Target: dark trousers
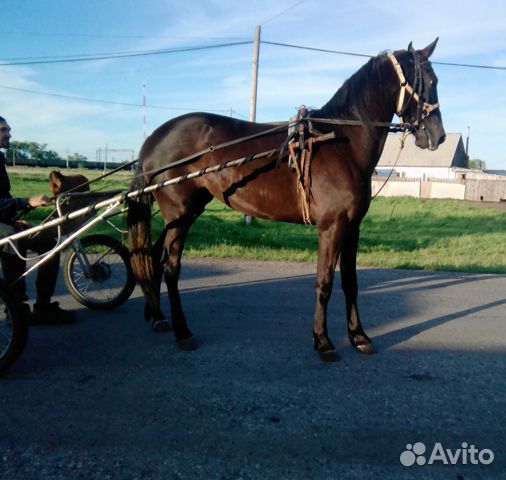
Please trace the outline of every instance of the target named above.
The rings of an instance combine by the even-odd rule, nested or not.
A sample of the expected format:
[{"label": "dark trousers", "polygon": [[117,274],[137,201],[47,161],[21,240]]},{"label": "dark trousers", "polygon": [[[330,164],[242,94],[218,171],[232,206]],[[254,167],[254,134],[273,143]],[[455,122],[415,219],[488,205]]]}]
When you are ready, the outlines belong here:
[{"label": "dark trousers", "polygon": [[[21,302],[27,300],[25,279],[18,280],[21,275],[26,271],[26,262],[18,257],[15,253],[14,249],[9,245],[0,247],[0,259],[2,266],[4,280],[11,285]],[[54,293],[59,267],[60,254],[56,254],[49,260],[38,268],[36,281],[37,303],[48,303]],[[17,240],[14,243],[18,251],[25,257],[28,250],[35,252],[40,255],[49,251],[57,244],[53,236],[47,232],[43,231],[32,236]],[[22,228],[17,227],[4,223],[0,223],[0,238],[4,238],[22,230]]]}]

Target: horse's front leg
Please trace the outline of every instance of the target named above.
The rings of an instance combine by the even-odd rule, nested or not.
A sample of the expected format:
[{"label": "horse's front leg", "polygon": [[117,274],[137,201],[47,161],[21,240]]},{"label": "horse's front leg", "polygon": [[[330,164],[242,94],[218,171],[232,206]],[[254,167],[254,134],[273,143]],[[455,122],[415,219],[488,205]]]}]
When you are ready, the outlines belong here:
[{"label": "horse's front leg", "polygon": [[363,353],[376,353],[371,340],[366,334],[361,324],[357,304],[358,287],[356,269],[356,260],[359,238],[359,222],[350,224],[343,239],[341,251],[340,261],[341,281],[346,303],[347,322],[349,338],[352,345],[359,351]]},{"label": "horse's front leg", "polygon": [[327,308],[329,300],[331,296],[335,269],[340,252],[343,232],[343,225],[336,222],[324,230],[320,230],[319,237],[316,291],[316,307],[313,325],[313,345],[315,350],[319,353],[321,358],[325,360],[336,360],[335,348],[328,335],[327,326]]}]

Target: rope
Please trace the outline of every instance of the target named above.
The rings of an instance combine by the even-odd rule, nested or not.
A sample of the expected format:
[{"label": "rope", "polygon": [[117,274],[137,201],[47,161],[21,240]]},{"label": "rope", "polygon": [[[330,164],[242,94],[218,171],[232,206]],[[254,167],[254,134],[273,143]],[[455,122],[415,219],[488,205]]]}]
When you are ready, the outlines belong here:
[{"label": "rope", "polygon": [[400,148],[393,166],[392,167],[386,179],[378,191],[373,195],[371,200],[374,200],[379,194],[385,186],[386,184],[389,180],[396,166],[401,154],[404,147],[406,138],[409,134],[409,132],[404,132],[400,140]]}]

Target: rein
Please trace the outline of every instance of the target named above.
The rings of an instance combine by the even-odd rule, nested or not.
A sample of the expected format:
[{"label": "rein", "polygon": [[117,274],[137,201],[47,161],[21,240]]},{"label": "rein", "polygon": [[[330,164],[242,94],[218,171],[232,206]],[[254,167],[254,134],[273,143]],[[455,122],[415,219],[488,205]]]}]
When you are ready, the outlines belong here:
[{"label": "rein", "polygon": [[[363,126],[367,124],[364,121],[358,120],[332,119],[326,118],[322,118],[304,117],[302,120],[308,121],[316,123],[335,125],[352,126]],[[372,121],[367,123],[375,127],[380,127],[389,128],[391,132],[407,131],[410,132],[414,130],[414,125],[406,122],[397,123],[389,122]]]},{"label": "rein", "polygon": [[146,184],[151,184],[153,178],[166,171],[173,168],[190,163],[204,155],[227,147],[247,141],[252,139],[259,138],[284,129],[288,126],[288,122],[284,122],[284,123],[277,125],[273,128],[254,134],[236,139],[216,145],[212,145],[207,148],[176,161],[160,169],[157,169],[152,171],[144,172],[143,175],[150,173],[152,174]]},{"label": "rein", "polygon": [[[150,174],[147,184],[151,184],[153,179],[160,174],[173,168],[191,163],[206,154],[253,139],[258,138],[286,129],[292,123],[288,122],[284,122],[271,129],[251,135],[239,138],[216,145],[212,145],[207,148],[193,154],[171,163],[164,167],[147,171],[139,175],[139,177]],[[310,121],[316,123],[347,126],[365,126],[365,121],[357,120],[334,119],[305,117],[300,121]],[[412,132],[414,129],[414,125],[407,123],[400,123],[371,121],[370,125],[378,127],[388,128],[393,132]]]}]

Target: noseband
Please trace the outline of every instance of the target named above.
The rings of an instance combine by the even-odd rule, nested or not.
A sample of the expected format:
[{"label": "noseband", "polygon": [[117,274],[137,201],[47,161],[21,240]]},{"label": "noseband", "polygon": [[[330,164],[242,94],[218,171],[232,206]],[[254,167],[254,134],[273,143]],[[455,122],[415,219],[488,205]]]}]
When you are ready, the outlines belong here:
[{"label": "noseband", "polygon": [[[439,108],[439,103],[431,104],[424,101],[423,96],[423,74],[421,70],[420,56],[415,51],[414,55],[415,65],[415,71],[414,88],[409,84],[405,77],[401,66],[393,54],[388,54],[388,57],[392,64],[400,82],[400,89],[397,103],[396,114],[404,121],[403,117],[408,106],[412,98],[417,104],[417,116],[415,124],[413,126],[417,129],[421,126],[422,122],[435,110]],[[409,99],[405,103],[406,91],[409,95]]]}]

